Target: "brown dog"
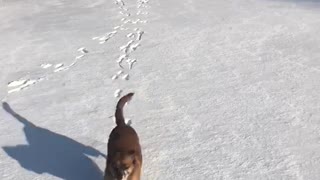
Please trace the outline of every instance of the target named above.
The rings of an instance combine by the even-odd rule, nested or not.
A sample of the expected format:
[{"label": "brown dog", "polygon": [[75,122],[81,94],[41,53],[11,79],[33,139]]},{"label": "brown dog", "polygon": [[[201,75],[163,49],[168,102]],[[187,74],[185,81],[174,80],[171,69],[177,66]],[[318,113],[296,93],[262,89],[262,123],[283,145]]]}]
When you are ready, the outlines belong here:
[{"label": "brown dog", "polygon": [[115,116],[116,120],[116,126],[109,135],[107,160],[104,180],[140,180],[140,177],[142,165],[142,156],[141,149],[138,136],[135,130],[130,126],[126,125],[123,114],[123,108],[126,103],[132,99],[133,93],[129,93],[121,98],[118,102],[116,108]]}]

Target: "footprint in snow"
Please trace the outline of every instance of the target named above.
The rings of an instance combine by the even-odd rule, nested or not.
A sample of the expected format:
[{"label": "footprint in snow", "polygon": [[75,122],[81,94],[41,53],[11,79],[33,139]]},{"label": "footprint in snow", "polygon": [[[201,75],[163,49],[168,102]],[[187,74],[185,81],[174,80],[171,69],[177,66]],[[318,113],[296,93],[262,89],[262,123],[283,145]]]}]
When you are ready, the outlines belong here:
[{"label": "footprint in snow", "polygon": [[122,51],[126,54],[130,53],[129,52],[129,50],[131,46],[134,42],[133,40],[130,40],[126,45],[122,46],[118,49],[120,49],[120,51]]},{"label": "footprint in snow", "polygon": [[132,124],[132,120],[130,119],[125,119],[126,124],[129,126],[133,125]]},{"label": "footprint in snow", "polygon": [[138,15],[142,14],[140,15],[148,15],[149,13],[148,12],[144,12],[140,10],[139,11],[138,10],[136,14]]},{"label": "footprint in snow", "polygon": [[125,74],[122,78],[124,80],[129,80],[129,74]]},{"label": "footprint in snow", "polygon": [[134,41],[132,40],[128,41],[130,42],[126,42],[128,43],[124,45],[119,48],[121,51],[122,51],[127,48],[132,44],[133,44]]},{"label": "footprint in snow", "polygon": [[59,68],[65,65],[62,63],[58,63],[60,64],[57,64],[53,67],[58,68]]},{"label": "footprint in snow", "polygon": [[116,30],[114,31],[109,32],[104,35],[99,37],[100,36],[94,37],[93,36],[92,40],[99,40],[100,42],[98,43],[103,44],[106,42],[118,33],[117,32]]},{"label": "footprint in snow", "polygon": [[130,71],[133,67],[133,65],[138,61],[135,59],[128,59],[127,61]]},{"label": "footprint in snow", "polygon": [[140,41],[142,38],[143,33],[144,35],[144,31],[142,31],[138,30],[137,33],[137,39],[136,40]]},{"label": "footprint in snow", "polygon": [[84,47],[82,47],[77,50],[80,52],[85,54],[90,52]]},{"label": "footprint in snow", "polygon": [[134,38],[135,36],[135,34],[133,33],[129,33],[128,35],[127,33],[127,38]]},{"label": "footprint in snow", "polygon": [[9,90],[8,89],[8,94],[9,94],[20,91],[26,89],[32,85],[33,85],[45,79],[41,77],[42,78],[34,79],[21,80],[13,81],[8,83],[8,87],[14,88]]},{"label": "footprint in snow", "polygon": [[118,75],[114,75],[110,78],[113,80],[114,80],[118,79]]},{"label": "footprint in snow", "polygon": [[132,24],[138,24],[136,23],[141,22],[141,19],[136,19],[138,20],[132,21]]},{"label": "footprint in snow", "polygon": [[123,75],[123,71],[121,70],[117,72],[118,73],[114,75],[110,78],[113,80],[119,79],[118,78],[122,73]]},{"label": "footprint in snow", "polygon": [[8,87],[14,87],[19,86],[26,83],[28,80],[25,80],[24,79],[20,80],[12,81],[8,83]]},{"label": "footprint in snow", "polygon": [[125,6],[125,3],[121,0],[116,0],[115,3],[121,6]]},{"label": "footprint in snow", "polygon": [[40,64],[41,68],[46,69],[52,67],[52,64],[41,64],[41,66]]},{"label": "footprint in snow", "polygon": [[116,30],[120,28],[122,26],[116,26],[112,29]]},{"label": "footprint in snow", "polygon": [[124,60],[127,58],[127,54],[123,54],[125,55],[122,55],[118,58],[117,62],[122,69],[123,67],[121,65],[121,64],[123,61]]},{"label": "footprint in snow", "polygon": [[117,89],[114,93],[114,97],[116,97],[117,98],[121,96],[122,90],[121,89]]},{"label": "footprint in snow", "polygon": [[120,10],[128,11],[128,9],[122,6],[118,8],[122,9]]},{"label": "footprint in snow", "polygon": [[117,75],[119,75],[123,74],[123,71],[121,70],[120,69],[117,73]]},{"label": "footprint in snow", "polygon": [[54,67],[54,69],[55,67],[54,72],[58,72],[64,70],[65,68],[63,63],[58,63],[60,64],[56,64]]},{"label": "footprint in snow", "polygon": [[75,60],[76,59],[82,59],[80,58],[84,57],[83,53],[82,55],[76,56]]},{"label": "footprint in snow", "polygon": [[139,43],[137,43],[130,46],[131,51],[134,51],[140,46],[142,45]]}]

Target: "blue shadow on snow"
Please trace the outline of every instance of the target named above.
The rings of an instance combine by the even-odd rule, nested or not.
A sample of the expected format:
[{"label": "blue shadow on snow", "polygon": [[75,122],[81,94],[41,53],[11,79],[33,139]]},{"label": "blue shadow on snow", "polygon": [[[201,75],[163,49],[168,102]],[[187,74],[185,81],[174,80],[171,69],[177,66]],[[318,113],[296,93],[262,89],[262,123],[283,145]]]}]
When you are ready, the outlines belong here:
[{"label": "blue shadow on snow", "polygon": [[72,139],[44,128],[38,127],[12,110],[9,104],[3,101],[2,106],[4,110],[15,118],[24,125],[23,130],[27,139],[28,145],[20,145],[9,147],[2,147],[5,152],[11,157],[19,162],[22,167],[30,171],[40,174],[47,173],[65,180],[99,180],[103,179],[103,174],[97,166],[87,155],[98,157],[100,155],[105,157],[105,155],[93,148],[82,144]]}]

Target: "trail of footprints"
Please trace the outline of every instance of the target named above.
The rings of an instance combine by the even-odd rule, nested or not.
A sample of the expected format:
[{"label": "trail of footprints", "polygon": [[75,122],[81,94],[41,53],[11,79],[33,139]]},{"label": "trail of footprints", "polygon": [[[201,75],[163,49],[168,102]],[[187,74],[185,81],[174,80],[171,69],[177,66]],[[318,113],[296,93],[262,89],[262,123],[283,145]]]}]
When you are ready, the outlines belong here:
[{"label": "trail of footprints", "polygon": [[[119,13],[124,16],[120,21],[121,25],[113,27],[113,31],[107,33],[100,36],[93,37],[92,40],[96,40],[99,41],[99,44],[103,44],[107,42],[112,38],[120,31],[126,31],[130,30],[130,28],[125,26],[128,24],[136,25],[138,27],[131,28],[132,31],[125,36],[129,39],[127,43],[119,47],[120,53],[118,58],[116,61],[119,67],[119,71],[112,76],[111,78],[113,81],[119,79],[126,80],[130,79],[129,71],[133,69],[135,63],[137,63],[137,59],[130,57],[131,53],[137,50],[141,46],[141,42],[144,32],[138,25],[139,23],[143,24],[147,23],[147,20],[142,20],[139,18],[133,19],[131,14],[126,6],[125,2],[122,0],[115,0],[115,4],[120,8]],[[28,88],[46,79],[51,75],[60,72],[69,70],[73,66],[89,52],[84,46],[78,49],[81,54],[75,57],[74,61],[68,65],[62,63],[54,64],[47,63],[39,65],[42,68],[51,71],[48,73],[46,73],[42,76],[34,79],[30,78],[21,78],[18,80],[8,82],[8,94],[14,93]],[[148,6],[148,0],[137,0],[137,11],[136,16],[147,15],[149,14],[146,10]],[[117,89],[114,93],[114,97],[120,97],[123,91],[121,89]],[[127,62],[127,71],[122,63]]]},{"label": "trail of footprints", "polygon": [[82,47],[83,48],[79,48],[78,50],[81,54],[75,57],[74,61],[68,65],[62,64],[64,63],[52,64],[49,63],[41,64],[40,67],[47,70],[50,70],[49,73],[45,73],[45,74],[37,78],[21,78],[18,80],[8,82],[8,86],[7,84],[8,90],[8,94],[14,93],[23,90],[27,89],[33,85],[34,85],[44,80],[49,78],[49,76],[55,73],[56,73],[68,70],[78,62],[78,60],[79,60],[85,56],[85,54],[89,53],[89,52],[86,48]]},{"label": "trail of footprints", "polygon": [[[139,24],[143,24],[147,23],[147,20],[143,20],[139,18],[134,19],[134,16],[138,17],[142,15],[146,15],[149,13],[146,11],[148,0],[137,0],[136,15],[133,16],[129,10],[126,6],[126,3],[122,0],[115,0],[115,4],[119,7],[119,14],[123,15],[120,21],[120,25],[114,27],[112,31],[100,36],[95,37],[91,38],[94,40],[98,40],[100,44],[103,44],[116,35],[120,31],[130,31],[126,36],[128,41],[119,47],[119,55],[116,61],[119,68],[118,72],[111,76],[111,79],[114,81],[121,79],[122,80],[129,80],[130,76],[129,72],[133,69],[134,65],[137,63],[137,59],[131,57],[131,53],[137,50],[141,45],[141,41],[143,37],[144,32],[140,26],[139,28]],[[114,93],[114,97],[120,97],[123,90],[117,89]],[[128,27],[129,24],[133,25],[135,27]]]},{"label": "trail of footprints", "polygon": [[[128,38],[128,42],[121,46],[119,48],[120,53],[118,58],[117,61],[116,61],[120,69],[116,74],[112,76],[112,80],[122,79],[123,80],[128,80],[130,79],[130,75],[129,73],[133,68],[138,59],[134,58],[131,58],[131,53],[135,51],[141,46],[141,42],[144,32],[139,26],[138,26],[140,22],[141,24],[147,23],[147,20],[142,20],[139,18],[136,19],[132,18],[131,14],[127,8],[125,7],[125,3],[121,0],[117,0],[116,3],[118,5],[120,10],[119,13],[125,15],[123,16],[126,16],[121,19],[122,25],[121,23],[120,27],[125,27],[125,25],[130,23],[131,24],[135,26],[131,30],[126,36]],[[143,15],[149,14],[148,13],[144,11],[148,2],[147,0],[138,0],[137,3],[137,11],[136,15],[138,16],[142,14]],[[114,94],[115,97],[120,97],[122,92],[122,90],[121,89],[117,89]],[[127,68],[125,68],[123,64],[127,63]]]}]

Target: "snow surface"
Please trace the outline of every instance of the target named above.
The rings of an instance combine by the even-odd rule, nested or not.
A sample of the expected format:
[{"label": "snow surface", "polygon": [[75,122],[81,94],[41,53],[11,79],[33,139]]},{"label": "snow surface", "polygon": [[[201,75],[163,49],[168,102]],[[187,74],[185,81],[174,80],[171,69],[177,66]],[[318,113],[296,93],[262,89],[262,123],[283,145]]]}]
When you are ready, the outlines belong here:
[{"label": "snow surface", "polygon": [[[143,180],[260,179],[282,179],[315,180],[320,179],[320,28],[320,2],[315,0],[153,0],[119,0],[115,1],[93,0],[63,1],[58,0],[42,1],[27,0],[23,1],[10,1],[2,0],[0,8],[0,36],[1,40],[0,55],[1,74],[0,96],[3,100],[0,121],[0,180],[52,180],[56,179],[77,180],[97,180],[102,178],[107,150],[107,138],[115,124],[112,118],[117,100],[114,95],[118,88],[122,94],[133,91],[135,96],[130,105],[126,106],[125,115],[140,135],[144,159]],[[43,68],[46,63],[53,66]],[[64,65],[55,69],[56,64]]]}]

